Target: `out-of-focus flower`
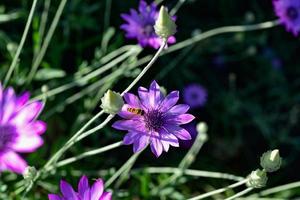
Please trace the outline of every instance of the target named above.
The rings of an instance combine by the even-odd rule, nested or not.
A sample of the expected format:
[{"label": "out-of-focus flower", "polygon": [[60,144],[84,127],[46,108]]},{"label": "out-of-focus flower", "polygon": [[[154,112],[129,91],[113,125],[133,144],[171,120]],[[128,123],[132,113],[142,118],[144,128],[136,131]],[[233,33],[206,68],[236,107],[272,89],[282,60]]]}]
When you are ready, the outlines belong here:
[{"label": "out-of-focus flower", "polygon": [[287,31],[289,31],[293,33],[296,37],[299,34],[300,30],[300,1],[298,0],[273,0],[273,4],[275,9],[276,14],[279,18],[280,22],[284,24],[286,27]]},{"label": "out-of-focus flower", "polygon": [[163,95],[158,84],[154,80],[150,86],[149,90],[143,87],[139,87],[138,92],[139,98],[133,94],[127,92],[124,96],[126,103],[118,115],[126,120],[120,120],[114,123],[113,127],[119,130],[128,130],[128,132],[124,138],[123,141],[125,145],[133,144],[134,153],[140,151],[146,147],[149,143],[153,153],[158,157],[161,155],[163,150],[167,152],[170,145],[178,148],[179,144],[178,139],[185,140],[191,140],[191,134],[179,125],[190,123],[194,118],[194,116],[190,114],[186,114],[190,106],[183,104],[175,105],[179,99],[179,91],[174,91],[166,96]]},{"label": "out-of-focus flower", "polygon": [[17,153],[29,153],[33,152],[43,144],[43,140],[40,135],[44,133],[46,129],[46,124],[43,122],[36,119],[43,108],[43,103],[38,101],[33,102],[29,103],[29,99],[30,95],[28,91],[17,97],[12,87],[3,89],[0,83],[0,172],[7,170],[20,174],[24,172],[27,166],[26,161]]},{"label": "out-of-focus flower", "polygon": [[[162,42],[162,39],[156,35],[154,28],[155,22],[158,17],[159,12],[155,3],[148,5],[144,0],[140,0],[138,11],[134,9],[131,9],[129,14],[122,14],[121,16],[126,22],[126,24],[121,25],[121,29],[123,29],[126,33],[126,37],[130,39],[137,39],[138,43],[143,47],[147,47],[148,46],[157,49],[159,48]],[[172,44],[176,41],[174,36],[170,36],[168,40],[168,44]]]},{"label": "out-of-focus flower", "polygon": [[90,187],[89,184],[88,179],[86,176],[82,176],[79,182],[78,187],[78,192],[74,191],[74,190],[70,184],[62,180],[60,183],[60,188],[62,195],[50,194],[48,196],[49,200],[111,200],[113,195],[109,192],[104,192],[104,187],[103,182],[101,179],[97,179],[94,184]]},{"label": "out-of-focus flower", "polygon": [[184,88],[183,92],[183,96],[184,102],[190,106],[192,108],[196,108],[204,106],[207,100],[207,92],[205,88],[198,84],[191,84]]}]

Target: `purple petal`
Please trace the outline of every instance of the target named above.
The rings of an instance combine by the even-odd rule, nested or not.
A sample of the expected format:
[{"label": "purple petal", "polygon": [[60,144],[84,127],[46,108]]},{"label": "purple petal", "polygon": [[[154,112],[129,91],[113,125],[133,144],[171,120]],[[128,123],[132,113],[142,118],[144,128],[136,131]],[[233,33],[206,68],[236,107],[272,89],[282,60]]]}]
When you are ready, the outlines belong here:
[{"label": "purple petal", "polygon": [[140,109],[142,108],[135,106],[137,107],[134,107],[128,104],[124,104],[121,110],[118,114],[120,117],[127,119],[131,119],[135,117],[137,117],[137,115],[133,113],[129,112],[128,113],[128,108],[136,108]]},{"label": "purple petal", "polygon": [[13,149],[18,152],[24,153],[28,153],[33,152],[38,148],[43,145],[43,139],[38,135],[30,135],[32,136],[24,135],[19,135],[16,139],[16,141],[12,146]]},{"label": "purple petal", "polygon": [[78,184],[78,190],[80,197],[84,197],[86,189],[87,190],[89,190],[89,186],[88,179],[86,176],[82,176]]},{"label": "purple petal", "polygon": [[32,120],[36,118],[42,109],[43,108],[43,104],[40,102],[34,102],[32,103],[27,105],[22,108],[18,113],[12,120],[15,124],[20,125],[21,125],[25,123],[31,122]]},{"label": "purple petal", "polygon": [[150,107],[149,96],[148,90],[147,89],[143,87],[139,87],[138,90],[138,94],[141,100],[141,103],[146,109]]},{"label": "purple petal", "polygon": [[168,116],[167,123],[169,124],[173,124],[173,123],[178,125],[182,124],[186,124],[192,121],[195,117],[193,115],[189,114],[180,114],[182,115],[172,116]]},{"label": "purple petal", "polygon": [[177,115],[186,113],[189,109],[190,107],[188,105],[184,104],[180,104],[176,105],[169,110],[168,113]]},{"label": "purple petal", "polygon": [[108,192],[104,192],[100,199],[98,200],[111,200],[112,198],[112,193]]},{"label": "purple petal", "polygon": [[103,182],[101,179],[99,179],[92,185],[91,192],[91,199],[89,200],[99,200],[99,198],[100,198],[102,194],[104,189]]},{"label": "purple petal", "polygon": [[158,85],[156,81],[153,81],[150,86],[149,93],[149,102],[151,107],[154,108],[158,105],[159,105],[163,98],[163,95],[160,90],[160,86]]},{"label": "purple petal", "polygon": [[149,143],[149,136],[145,135],[140,135],[140,137],[136,140],[134,142],[133,149],[135,153],[140,151],[146,147]]},{"label": "purple petal", "polygon": [[156,155],[154,156],[158,157],[162,154],[163,148],[162,144],[158,138],[160,137],[158,133],[153,132],[153,134],[152,132],[153,137],[151,137],[151,141],[150,145],[151,151]]},{"label": "purple petal", "polygon": [[62,193],[64,197],[64,198],[69,199],[76,200],[78,199],[76,193],[73,189],[71,185],[65,181],[61,180],[60,184],[60,188]]},{"label": "purple petal", "polygon": [[15,111],[15,101],[16,99],[15,94],[13,88],[12,89],[11,87],[6,90],[5,90],[3,95],[2,110],[2,120],[1,118],[2,123],[5,123],[11,118]]},{"label": "purple petal", "polygon": [[134,120],[118,120],[120,121],[116,121],[112,126],[114,128],[120,130],[138,130],[140,129],[142,125],[140,121]]},{"label": "purple petal", "polygon": [[179,98],[179,93],[178,91],[174,91],[172,92],[168,95],[165,98],[162,102],[160,106],[161,106],[161,110],[164,112],[169,110],[171,108],[178,102]]},{"label": "purple petal", "polygon": [[161,137],[161,141],[162,143],[166,143],[170,144],[170,145],[175,147],[179,147],[179,142],[177,138],[174,134],[170,133],[163,129],[160,132]]},{"label": "purple petal", "polygon": [[23,107],[29,100],[30,96],[30,93],[29,92],[25,92],[17,98],[16,103],[16,109],[17,111]]},{"label": "purple petal", "polygon": [[170,125],[168,126],[166,126],[166,127],[168,131],[168,132],[173,134],[178,138],[182,140],[188,140],[192,139],[192,138],[189,132],[185,129],[178,126],[174,126]]},{"label": "purple petal", "polygon": [[49,194],[48,197],[49,200],[63,200],[59,195],[53,194]]},{"label": "purple petal", "polygon": [[19,130],[18,130],[21,134],[30,135],[40,135],[44,133],[46,131],[47,127],[46,123],[42,121],[38,121],[40,120],[33,122],[32,122],[24,127],[23,127]]},{"label": "purple petal", "polygon": [[129,93],[125,93],[124,96],[124,98],[128,105],[129,104],[131,106],[138,108],[140,108],[140,102],[137,96],[133,94]]},{"label": "purple petal", "polygon": [[16,173],[22,174],[25,170],[27,166],[27,164],[23,158],[22,158],[16,153],[12,151],[7,151],[9,152],[2,153],[0,156],[0,168],[3,172],[3,170],[8,170],[12,171]]},{"label": "purple petal", "polygon": [[135,132],[128,132],[123,139],[123,144],[128,145],[129,145],[135,142],[135,140],[139,139],[139,133]]}]

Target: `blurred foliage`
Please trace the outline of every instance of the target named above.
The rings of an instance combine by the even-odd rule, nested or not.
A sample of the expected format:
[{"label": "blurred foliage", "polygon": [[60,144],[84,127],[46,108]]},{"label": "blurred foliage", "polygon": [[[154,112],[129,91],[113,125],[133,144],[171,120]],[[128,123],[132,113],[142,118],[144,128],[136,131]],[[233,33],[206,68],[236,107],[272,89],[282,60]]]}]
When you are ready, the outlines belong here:
[{"label": "blurred foliage", "polygon": [[[259,155],[270,148],[279,148],[284,158],[284,165],[282,169],[269,178],[269,187],[299,180],[299,162],[300,140],[299,130],[300,104],[300,79],[299,40],[280,26],[271,29],[245,33],[227,34],[214,37],[162,57],[143,79],[140,84],[147,87],[154,78],[169,91],[177,89],[181,90],[190,83],[199,83],[208,89],[208,102],[204,108],[192,110],[198,121],[206,121],[209,127],[209,141],[204,146],[191,168],[196,169],[227,172],[245,177],[249,172],[259,166]],[[60,1],[52,0],[39,1],[30,34],[20,57],[20,61],[10,83],[17,91],[30,90],[35,98],[42,94],[41,87],[50,91],[63,85],[70,88],[48,98],[45,110],[40,118],[48,122],[48,132],[44,135],[45,145],[34,154],[26,155],[28,162],[38,168],[44,164],[50,156],[62,146],[67,139],[98,111],[100,98],[109,87],[121,92],[141,70],[137,66],[141,57],[154,53],[150,48],[142,50],[136,46],[131,46],[116,56],[129,55],[102,73],[86,81],[80,81],[83,77],[100,68],[111,61],[107,55],[124,45],[136,44],[125,39],[123,33],[119,28],[122,22],[120,13],[128,12],[130,8],[137,7],[137,1],[88,0],[84,1],[76,0],[68,1],[46,54],[33,82],[29,85],[25,85],[26,78],[56,11]],[[221,26],[259,23],[275,19],[271,1],[259,1],[215,0],[207,1],[187,0],[177,13],[178,32],[176,36],[179,42],[197,33]],[[150,191],[170,176],[168,174],[150,175],[140,170],[123,183],[114,185],[116,199],[180,199],[229,185],[230,181],[223,181],[185,176],[163,189],[155,197]],[[49,192],[58,192],[58,182],[62,177],[75,185],[82,174],[86,174],[91,178],[101,177],[107,180],[132,154],[132,146],[125,146],[104,154],[98,155],[56,170],[47,178],[38,182],[38,186],[30,194],[30,199],[44,199]],[[17,14],[7,21],[0,21],[0,76],[3,80],[21,37],[32,1],[2,0],[0,4],[0,20],[2,15]],[[121,140],[124,134],[108,127],[77,144],[67,153],[66,157],[74,155]],[[187,151],[179,148],[173,148],[157,160],[147,149],[134,165],[136,169],[148,166],[169,166],[176,167]],[[11,191],[15,191],[20,186],[15,184],[21,178],[9,173],[5,173],[0,176],[0,199],[17,199]],[[274,197],[289,199],[300,195],[300,188],[276,194]],[[42,15],[49,4],[48,17],[44,32],[40,30]],[[169,7],[173,7],[178,0],[169,0],[164,3]],[[234,191],[230,191],[224,195],[232,195]],[[216,196],[218,200],[225,196]]]}]

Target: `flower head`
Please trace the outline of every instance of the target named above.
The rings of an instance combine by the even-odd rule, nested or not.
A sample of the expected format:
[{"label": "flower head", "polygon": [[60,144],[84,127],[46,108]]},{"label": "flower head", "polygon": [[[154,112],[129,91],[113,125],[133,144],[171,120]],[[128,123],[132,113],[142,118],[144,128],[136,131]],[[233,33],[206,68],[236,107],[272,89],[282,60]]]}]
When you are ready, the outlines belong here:
[{"label": "flower head", "polygon": [[78,192],[74,191],[74,190],[70,184],[62,180],[60,183],[60,188],[62,195],[50,194],[48,196],[49,200],[111,200],[112,193],[108,192],[104,192],[104,187],[103,182],[101,179],[97,179],[94,184],[90,187],[89,184],[88,179],[86,176],[82,176],[79,182],[78,187]]},{"label": "flower head", "polygon": [[191,84],[184,88],[183,94],[184,102],[190,106],[192,108],[197,108],[202,106],[206,103],[207,99],[207,92],[205,88],[198,84]]},{"label": "flower head", "polygon": [[113,125],[113,127],[119,130],[127,130],[128,132],[124,138],[123,141],[125,145],[133,144],[133,149],[135,153],[143,149],[149,144],[153,153],[158,157],[161,155],[163,150],[167,152],[170,145],[178,148],[179,144],[178,139],[185,140],[191,140],[191,134],[179,125],[190,123],[194,118],[194,116],[186,113],[189,109],[188,105],[183,104],[175,105],[179,99],[179,91],[174,91],[166,96],[163,95],[158,84],[154,80],[150,86],[149,90],[143,87],[139,87],[138,92],[139,97],[136,96],[130,93],[126,93],[124,96],[126,103],[118,114],[125,119],[117,121]]},{"label": "flower head", "polygon": [[280,157],[279,150],[277,149],[274,150],[265,152],[261,157],[260,162],[261,166],[268,172],[272,172],[276,171],[281,168],[282,158]]},{"label": "flower head", "polygon": [[[132,9],[131,9],[129,14],[122,14],[121,16],[126,22],[126,24],[121,25],[121,29],[123,29],[126,33],[126,37],[130,39],[137,39],[138,43],[143,47],[149,46],[158,49],[162,43],[162,39],[157,36],[154,29],[155,22],[158,17],[158,13],[159,13],[157,6],[155,3],[148,5],[144,0],[140,0],[139,6],[138,10]],[[172,36],[167,40],[169,44],[175,43],[175,38],[176,37]]]},{"label": "flower head", "polygon": [[275,9],[276,14],[279,18],[280,22],[284,24],[285,25],[287,30],[290,31],[296,36],[299,34],[300,30],[300,1],[298,0],[273,0],[273,4]]},{"label": "flower head", "polygon": [[30,94],[26,92],[19,96],[17,96],[12,88],[3,89],[0,83],[0,172],[7,170],[22,174],[24,172],[27,166],[26,161],[17,153],[28,153],[33,152],[43,144],[43,141],[40,135],[44,133],[46,129],[46,124],[43,122],[36,119],[43,108],[43,103],[38,101],[33,102],[29,104],[29,98]]}]

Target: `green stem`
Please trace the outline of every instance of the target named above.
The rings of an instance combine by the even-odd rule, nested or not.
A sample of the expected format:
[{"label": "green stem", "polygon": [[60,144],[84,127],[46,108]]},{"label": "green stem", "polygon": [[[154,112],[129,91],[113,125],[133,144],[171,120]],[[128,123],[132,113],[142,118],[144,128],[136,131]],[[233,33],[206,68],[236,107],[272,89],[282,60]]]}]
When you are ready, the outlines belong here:
[{"label": "green stem", "polygon": [[27,37],[30,26],[33,18],[34,12],[36,8],[37,4],[37,0],[34,0],[32,4],[30,12],[25,27],[20,43],[18,47],[15,55],[7,73],[4,81],[3,86],[6,87],[11,76],[17,65],[18,61],[18,59],[22,50]]},{"label": "green stem", "polygon": [[63,160],[50,167],[46,169],[45,170],[45,171],[49,171],[55,168],[58,168],[72,163],[82,159],[88,157],[102,153],[116,148],[122,146],[122,141],[120,141],[100,148],[85,152],[76,156]]},{"label": "green stem", "polygon": [[247,181],[247,179],[243,179],[245,180],[242,180],[238,182],[223,188],[218,189],[204,194],[194,197],[187,199],[190,200],[200,200],[214,195],[224,192],[228,190],[242,185],[246,183]]},{"label": "green stem", "polygon": [[259,195],[261,196],[265,196],[276,193],[287,190],[293,189],[299,187],[300,187],[300,181],[296,181],[298,182],[295,182],[279,186],[268,189],[260,192]]},{"label": "green stem", "polygon": [[242,196],[248,193],[254,189],[252,188],[246,188],[246,189],[230,197],[225,199],[226,200],[232,200]]},{"label": "green stem", "polygon": [[170,173],[174,174],[182,172],[185,175],[199,177],[203,177],[220,179],[224,179],[236,181],[240,181],[244,180],[244,177],[242,177],[226,173],[216,172],[207,171],[190,169],[185,169],[183,170],[179,168],[165,167],[148,167],[146,168],[138,169],[133,172],[138,172],[143,171],[147,173],[154,174],[166,173]]},{"label": "green stem", "polygon": [[178,0],[177,4],[176,4],[172,10],[170,11],[170,15],[173,16],[174,16],[181,7],[186,1],[187,0]]},{"label": "green stem", "polygon": [[20,16],[20,12],[11,12],[13,13],[4,14],[0,14],[0,24],[3,23],[7,22],[20,18],[21,14]]},{"label": "green stem", "polygon": [[39,53],[34,61],[30,72],[29,73],[28,78],[26,81],[27,85],[30,84],[35,75],[36,72],[43,59],[47,49],[55,31],[61,16],[63,12],[65,6],[67,2],[67,0],[61,0],[57,11],[54,17],[53,21],[50,26],[49,30],[46,36],[42,46]]}]

